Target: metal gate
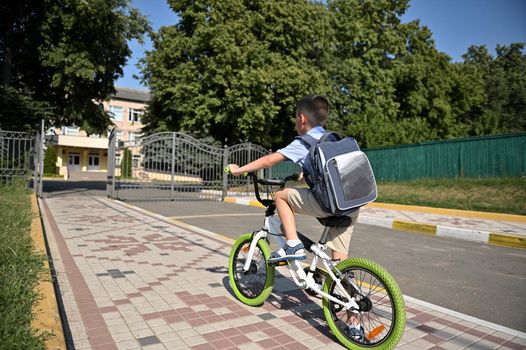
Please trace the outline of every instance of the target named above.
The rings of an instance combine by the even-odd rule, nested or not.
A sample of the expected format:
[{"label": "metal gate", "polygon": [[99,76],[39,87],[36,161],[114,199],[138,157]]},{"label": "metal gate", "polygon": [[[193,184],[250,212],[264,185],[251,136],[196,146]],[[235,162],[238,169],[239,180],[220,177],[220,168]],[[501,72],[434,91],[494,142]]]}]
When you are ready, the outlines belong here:
[{"label": "metal gate", "polygon": [[43,180],[42,182],[44,151],[43,149],[44,143],[44,123],[42,120],[41,130],[34,135],[26,132],[0,130],[0,183],[4,184],[11,183],[17,179],[21,179],[29,182],[33,174],[33,190],[40,198],[42,194]]},{"label": "metal gate", "polygon": [[244,164],[268,153],[266,149],[260,146],[248,143],[240,144],[230,147],[214,147],[188,135],[176,132],[165,132],[130,141],[121,141],[117,139],[118,129],[113,129],[109,138],[108,161],[108,174],[107,193],[109,197],[124,200],[138,201],[165,200],[220,200],[229,195],[249,195],[252,187],[246,178],[235,178],[224,173],[223,168],[230,163]]}]

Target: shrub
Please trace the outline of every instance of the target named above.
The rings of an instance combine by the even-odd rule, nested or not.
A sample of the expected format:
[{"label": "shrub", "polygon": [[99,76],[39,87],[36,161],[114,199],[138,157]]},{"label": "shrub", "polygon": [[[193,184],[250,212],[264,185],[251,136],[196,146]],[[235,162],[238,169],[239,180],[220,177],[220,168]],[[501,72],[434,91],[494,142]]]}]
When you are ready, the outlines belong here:
[{"label": "shrub", "polygon": [[131,151],[127,148],[125,148],[123,154],[123,158],[121,164],[121,178],[132,178],[132,156]]},{"label": "shrub", "polygon": [[44,156],[44,174],[51,174],[55,175],[56,173],[56,164],[57,156],[56,151],[54,146],[50,145],[48,145]]}]

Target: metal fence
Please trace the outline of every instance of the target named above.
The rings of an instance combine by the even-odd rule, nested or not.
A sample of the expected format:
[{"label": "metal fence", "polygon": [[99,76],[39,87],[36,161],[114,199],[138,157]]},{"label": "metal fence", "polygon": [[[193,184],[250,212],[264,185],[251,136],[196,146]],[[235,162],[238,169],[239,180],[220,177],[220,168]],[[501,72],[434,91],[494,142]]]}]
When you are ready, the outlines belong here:
[{"label": "metal fence", "polygon": [[526,133],[518,133],[515,134],[465,138],[461,139],[429,142],[419,144],[369,149],[364,150],[368,157],[374,170],[375,176],[378,181],[404,181],[422,178],[486,177],[513,177],[526,175]]},{"label": "metal fence", "polygon": [[[113,198],[132,201],[167,200],[220,200],[228,196],[253,196],[253,185],[249,177],[235,177],[224,173],[224,167],[228,164],[238,164],[243,165],[269,153],[269,150],[257,145],[249,143],[238,144],[230,147],[215,147],[185,134],[174,132],[167,132],[159,133],[132,141],[119,141],[116,137],[118,131],[114,129],[109,136],[107,194]],[[260,176],[271,177],[274,169],[269,169],[261,172]],[[279,175],[286,171],[287,166],[282,166],[274,171]],[[292,173],[297,168],[293,165],[288,167]]]},{"label": "metal fence", "polygon": [[5,184],[11,183],[16,179],[22,179],[28,182],[33,174],[33,190],[40,196],[42,196],[43,150],[43,130],[33,135],[26,132],[0,130],[0,183]]}]

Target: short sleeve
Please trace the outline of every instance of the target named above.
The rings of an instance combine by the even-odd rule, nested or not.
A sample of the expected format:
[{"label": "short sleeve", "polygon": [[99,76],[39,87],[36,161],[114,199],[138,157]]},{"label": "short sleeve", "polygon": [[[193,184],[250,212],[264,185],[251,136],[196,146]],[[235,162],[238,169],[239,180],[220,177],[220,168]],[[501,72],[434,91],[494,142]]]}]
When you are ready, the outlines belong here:
[{"label": "short sleeve", "polygon": [[301,162],[308,155],[308,151],[301,141],[299,139],[295,139],[295,140],[285,147],[276,151],[281,154],[290,160],[295,163]]}]

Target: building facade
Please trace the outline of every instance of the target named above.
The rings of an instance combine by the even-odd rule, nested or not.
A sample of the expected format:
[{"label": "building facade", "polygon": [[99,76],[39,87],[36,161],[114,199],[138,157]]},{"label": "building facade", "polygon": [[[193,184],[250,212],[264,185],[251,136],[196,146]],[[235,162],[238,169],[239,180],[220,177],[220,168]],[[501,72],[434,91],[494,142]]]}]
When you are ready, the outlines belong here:
[{"label": "building facade", "polygon": [[[100,174],[100,178],[105,179],[104,175],[107,170],[108,136],[110,129],[106,135],[89,135],[83,130],[75,126],[66,126],[50,130],[48,138],[51,142],[47,145],[56,148],[57,159],[56,163],[58,174],[67,178],[78,177],[82,173]],[[150,95],[148,90],[141,90],[117,87],[116,93],[110,100],[103,102],[104,109],[110,113],[115,128],[117,128],[117,139],[125,141],[132,141],[140,137],[143,125],[141,119]]]}]

